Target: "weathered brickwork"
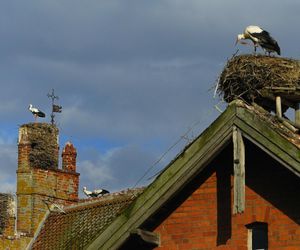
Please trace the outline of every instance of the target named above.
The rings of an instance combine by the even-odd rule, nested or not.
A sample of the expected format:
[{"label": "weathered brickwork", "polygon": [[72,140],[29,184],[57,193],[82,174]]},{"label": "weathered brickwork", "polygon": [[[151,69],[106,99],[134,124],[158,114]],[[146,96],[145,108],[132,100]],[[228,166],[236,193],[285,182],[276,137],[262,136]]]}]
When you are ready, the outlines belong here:
[{"label": "weathered brickwork", "polygon": [[18,219],[17,221],[18,229],[24,233],[33,233],[36,229],[46,210],[48,210],[47,204],[55,203],[58,204],[67,204],[71,202],[76,202],[78,199],[78,195],[79,175],[76,173],[65,172],[60,170],[46,170],[37,168],[33,168],[28,172],[24,172],[18,171],[18,175],[17,184],[18,188],[17,192],[18,198]]},{"label": "weathered brickwork", "polygon": [[[208,176],[203,182],[196,177],[194,181],[195,187],[191,193],[187,195],[180,204],[175,206],[174,211],[164,217],[160,224],[156,227],[155,231],[161,235],[161,246],[156,248],[160,250],[201,249],[214,249],[247,250],[248,230],[245,225],[255,222],[264,222],[268,224],[268,231],[269,249],[278,249],[293,250],[300,249],[300,183],[298,177],[266,155],[259,151],[255,157],[247,157],[246,188],[246,206],[244,214],[232,215],[233,187],[233,180],[231,166],[220,161],[215,161],[211,164],[217,164],[218,168],[211,166],[212,169]],[[227,167],[230,171],[225,170]]]},{"label": "weathered brickwork", "polygon": [[[76,150],[72,144],[68,142],[62,153],[63,168],[59,169],[56,164],[58,161],[58,129],[48,124],[44,124],[38,123],[35,128],[35,124],[22,125],[19,130],[18,153],[17,186],[17,215],[7,219],[3,233],[0,237],[0,249],[25,249],[32,238],[35,232],[50,206],[54,203],[58,205],[67,205],[78,201],[79,174],[76,171]],[[33,159],[32,156],[37,156],[37,160]],[[46,145],[49,141],[50,146]],[[42,166],[37,165],[41,162]]]},{"label": "weathered brickwork", "polygon": [[15,237],[17,236],[1,236],[0,239],[0,249],[7,250],[21,250],[26,249],[27,246],[32,238],[31,237],[21,236]]},{"label": "weathered brickwork", "polygon": [[65,147],[62,153],[62,168],[63,170],[76,172],[76,160],[77,154],[76,150],[73,145],[69,142],[67,143],[66,143]]},{"label": "weathered brickwork", "polygon": [[15,211],[15,200],[13,195],[12,194],[8,194],[0,193],[0,234],[5,235],[12,235],[14,234],[14,230],[15,216],[16,216]]}]

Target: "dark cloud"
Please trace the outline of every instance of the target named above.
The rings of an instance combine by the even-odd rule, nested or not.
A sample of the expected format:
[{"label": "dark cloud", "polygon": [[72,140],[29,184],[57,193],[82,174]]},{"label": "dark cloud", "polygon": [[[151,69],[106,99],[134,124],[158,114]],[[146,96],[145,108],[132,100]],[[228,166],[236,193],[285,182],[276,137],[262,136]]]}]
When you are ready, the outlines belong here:
[{"label": "dark cloud", "polygon": [[[81,187],[87,185],[89,189],[104,188],[113,191],[128,188],[132,188],[139,178],[140,179],[150,165],[155,159],[153,155],[147,151],[143,151],[140,147],[132,145],[128,145],[123,147],[114,148],[102,153],[93,149],[88,149],[84,157],[84,158],[88,156],[88,159],[83,159],[78,161],[79,170],[81,173]],[[146,183],[144,178],[140,184]]]},{"label": "dark cloud", "polygon": [[0,144],[0,169],[1,173],[0,178],[0,192],[15,192],[16,190],[16,177],[17,155],[17,151],[16,146],[7,142],[2,141]]},{"label": "dark cloud", "polygon": [[[9,131],[10,137],[16,137],[17,129],[12,131],[8,126],[15,128],[21,124],[33,121],[33,117],[27,110],[28,104],[32,103],[47,113],[49,122],[50,102],[46,95],[53,87],[60,97],[59,104],[63,105],[63,113],[57,115],[57,120],[63,139],[75,141],[81,151],[80,162],[83,172],[81,176],[83,184],[92,181],[92,172],[102,173],[106,184],[112,189],[129,185],[145,170],[138,167],[143,163],[154,159],[186,131],[194,121],[200,121],[195,133],[208,126],[218,113],[213,106],[219,101],[213,98],[213,86],[226,61],[239,49],[241,54],[252,52],[250,47],[234,47],[235,38],[247,25],[258,24],[265,28],[278,40],[284,56],[300,57],[298,26],[299,18],[297,10],[300,4],[296,1],[264,1],[241,2],[236,0],[226,1],[199,1],[161,0],[147,1],[133,0],[125,2],[120,0],[102,1],[93,0],[83,3],[79,0],[49,1],[30,1],[24,2],[6,1],[0,8],[0,82],[2,89],[0,93],[0,115],[5,124],[0,127],[4,131]],[[16,153],[13,144],[6,141],[2,145],[8,145],[9,152],[2,147],[1,164],[12,166]],[[125,180],[121,179],[119,173],[132,167],[136,174]],[[92,150],[85,150],[83,146],[91,141],[103,141],[100,151],[98,144],[92,143]],[[8,179],[14,174],[2,168]]]}]

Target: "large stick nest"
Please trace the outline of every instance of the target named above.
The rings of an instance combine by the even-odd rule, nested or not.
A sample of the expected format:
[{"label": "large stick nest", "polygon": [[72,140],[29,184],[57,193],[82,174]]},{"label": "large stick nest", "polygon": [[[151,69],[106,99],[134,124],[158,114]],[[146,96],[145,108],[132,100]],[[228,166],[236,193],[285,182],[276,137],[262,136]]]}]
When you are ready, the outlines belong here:
[{"label": "large stick nest", "polygon": [[45,169],[58,169],[58,144],[57,142],[58,130],[55,126],[45,123],[30,123],[22,125],[22,127],[28,127],[28,139],[30,143],[31,149],[29,155],[29,162],[32,167],[37,167]]},{"label": "large stick nest", "polygon": [[300,102],[300,62],[296,60],[284,58],[259,55],[239,55],[241,56],[236,56],[230,59],[221,74],[218,85],[218,92],[226,102],[230,102],[235,99],[240,98],[250,103],[254,101],[262,104],[267,103],[266,98],[270,98],[272,96],[279,95],[294,103]]}]

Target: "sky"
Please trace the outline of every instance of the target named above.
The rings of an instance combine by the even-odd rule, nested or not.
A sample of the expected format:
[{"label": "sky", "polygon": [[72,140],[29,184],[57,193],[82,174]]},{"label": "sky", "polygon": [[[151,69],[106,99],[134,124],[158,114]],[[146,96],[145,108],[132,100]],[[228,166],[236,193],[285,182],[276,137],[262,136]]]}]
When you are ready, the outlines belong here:
[{"label": "sky", "polygon": [[218,96],[214,97],[215,84],[227,61],[238,50],[238,54],[253,53],[250,46],[234,46],[236,37],[247,25],[258,25],[270,32],[280,45],[283,57],[300,58],[299,8],[300,2],[296,0],[239,1],[235,0],[221,1],[209,0],[91,0],[87,1],[71,0],[19,1],[18,0],[1,1],[0,16],[0,157],[0,192],[16,192],[17,140],[19,125],[35,121],[27,108],[30,103],[44,111],[48,117],[38,122],[50,122],[51,101],[47,96],[53,88],[60,99],[55,102],[63,107],[63,111],[55,117],[60,133],[60,149],[68,141],[72,142],[77,149],[77,170],[80,174],[80,197],[84,185],[88,189],[105,188],[112,192],[128,188],[149,184],[158,173],[194,138],[213,122],[220,114],[215,105],[223,111],[226,107]]}]

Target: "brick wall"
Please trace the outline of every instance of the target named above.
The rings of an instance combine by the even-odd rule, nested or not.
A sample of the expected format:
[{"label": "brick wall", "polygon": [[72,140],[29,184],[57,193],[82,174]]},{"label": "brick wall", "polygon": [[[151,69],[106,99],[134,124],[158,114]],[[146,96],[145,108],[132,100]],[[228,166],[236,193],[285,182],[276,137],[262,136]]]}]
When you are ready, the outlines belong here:
[{"label": "brick wall", "polygon": [[161,246],[156,248],[160,250],[171,249],[247,249],[248,229],[244,226],[255,221],[268,223],[269,249],[300,249],[300,185],[299,178],[261,151],[248,142],[246,151],[248,156],[246,160],[246,208],[244,213],[239,215],[232,215],[232,187],[233,183],[232,170],[231,147],[225,151],[207,167],[205,171],[198,176],[167,205],[169,212],[160,215],[160,221],[153,231],[161,234]]},{"label": "brick wall", "polygon": [[20,237],[14,237],[16,236],[10,237],[2,237],[4,236],[0,237],[0,249],[7,250],[21,250],[26,249],[27,246],[30,242],[31,238],[29,237],[24,236]]},{"label": "brick wall", "polygon": [[[26,247],[30,241],[31,238],[27,237],[22,237],[15,234],[15,221],[16,217],[15,210],[15,200],[13,196],[14,195],[6,194],[1,194],[1,198],[0,202],[1,206],[1,212],[2,214],[6,214],[5,218],[4,229],[1,234],[0,237],[0,249],[11,250],[17,250],[26,249]],[[6,198],[4,202],[4,197]]]},{"label": "brick wall", "polygon": [[75,172],[76,170],[76,160],[77,154],[76,150],[71,142],[67,142],[63,150],[62,155],[62,169],[67,171],[71,171]]},{"label": "brick wall", "polygon": [[26,124],[21,126],[19,132],[17,183],[17,230],[22,233],[31,236],[33,235],[48,208],[52,203],[59,204],[69,204],[78,200],[79,175],[76,171],[76,150],[72,144],[68,142],[63,151],[68,153],[62,155],[63,169],[59,169],[56,164],[58,161],[58,129],[48,124],[38,123],[40,124]]},{"label": "brick wall", "polygon": [[[18,152],[17,187],[17,214],[10,212],[16,207],[10,206],[12,200],[9,195],[3,193],[2,197],[6,198],[5,202],[1,202],[0,227],[2,234],[0,234],[0,249],[26,249],[36,230],[43,218],[49,206],[54,203],[60,205],[67,205],[78,201],[79,175],[76,171],[76,159],[77,153],[75,148],[69,141],[63,150],[62,157],[63,166],[61,170],[58,166],[58,153],[59,149],[58,140],[58,129],[54,126],[44,123],[31,123],[22,125],[19,129]],[[15,228],[15,222],[17,216],[17,228]]]},{"label": "brick wall", "polygon": [[216,244],[217,230],[217,205],[216,178],[216,174],[214,173],[202,184],[200,188],[195,190],[180,206],[176,208],[174,212],[169,215],[154,231],[157,232],[161,235],[161,247],[156,249],[204,249],[210,247],[214,247]]},{"label": "brick wall", "polygon": [[22,173],[18,172],[18,177],[17,181],[18,187],[18,230],[24,233],[33,233],[37,228],[45,213],[48,209],[47,205],[51,205],[53,203],[65,205],[74,202],[78,201],[79,175],[78,173],[65,172],[61,170],[46,170],[37,168],[33,168],[29,173]]},{"label": "brick wall", "polygon": [[15,200],[13,195],[12,194],[8,194],[0,193],[0,235],[13,235],[14,233],[15,219],[16,214],[15,213]]}]

